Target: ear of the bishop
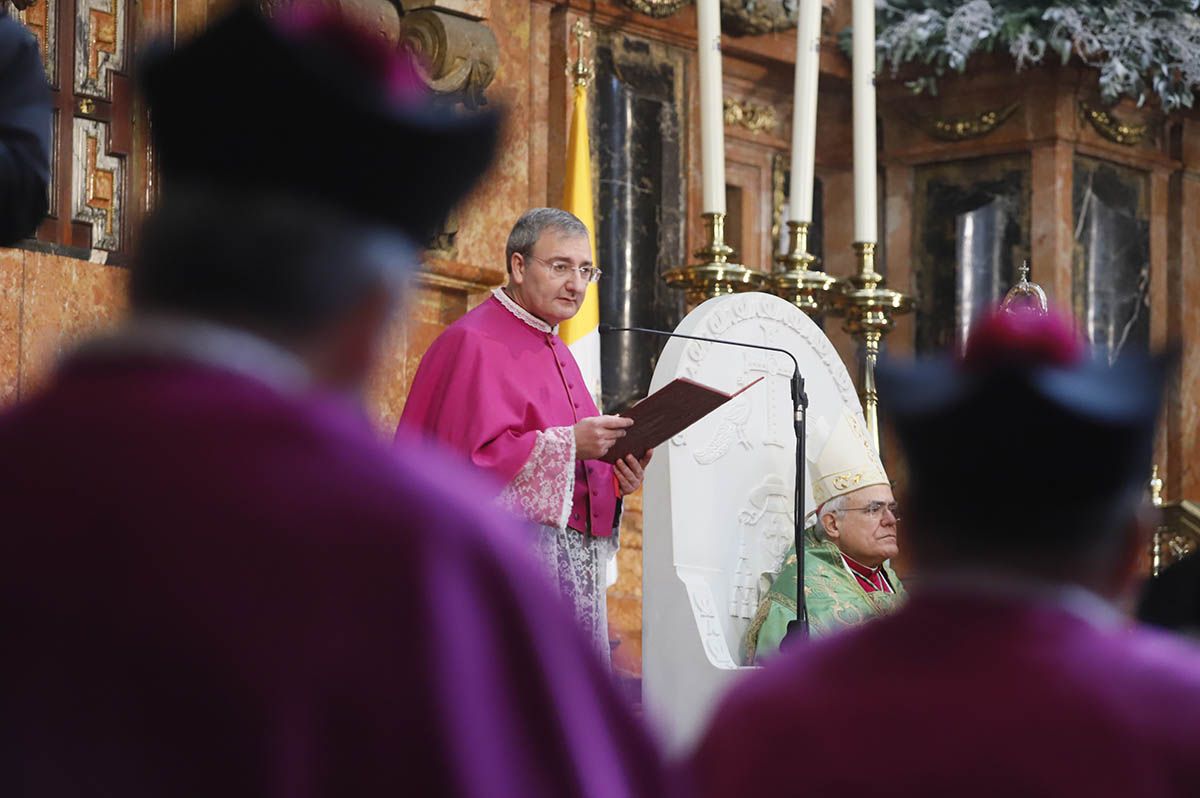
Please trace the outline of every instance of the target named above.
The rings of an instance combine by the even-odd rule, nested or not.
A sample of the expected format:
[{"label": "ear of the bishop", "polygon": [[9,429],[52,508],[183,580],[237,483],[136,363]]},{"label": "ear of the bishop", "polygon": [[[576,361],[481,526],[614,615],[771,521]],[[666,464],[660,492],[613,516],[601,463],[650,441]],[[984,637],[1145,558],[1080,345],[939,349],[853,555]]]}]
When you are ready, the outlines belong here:
[{"label": "ear of the bishop", "polygon": [[139,81],[150,110],[151,132],[166,197],[174,185],[285,194],[322,203],[364,220],[400,229],[418,244],[426,242],[493,161],[501,115],[496,110],[462,115],[435,106],[420,79],[412,55],[355,26],[336,10],[300,2],[267,19],[253,4],[243,3],[196,37],[176,47],[153,46],[139,65]]},{"label": "ear of the bishop", "polygon": [[[870,486],[891,484],[880,459],[859,416],[844,407],[834,424],[831,433],[815,459],[810,462],[814,501],[818,509],[832,499]],[[819,528],[821,522],[818,516],[817,523]]]},{"label": "ear of the bishop", "polygon": [[912,513],[936,528],[959,530],[963,543],[1015,547],[1067,547],[1082,542],[1131,505],[1150,471],[1154,430],[1173,353],[1155,356],[1130,352],[1111,364],[1092,355],[1069,321],[1054,315],[996,313],[974,326],[963,354],[910,362],[882,359],[877,374],[882,407],[893,424],[908,463]]}]

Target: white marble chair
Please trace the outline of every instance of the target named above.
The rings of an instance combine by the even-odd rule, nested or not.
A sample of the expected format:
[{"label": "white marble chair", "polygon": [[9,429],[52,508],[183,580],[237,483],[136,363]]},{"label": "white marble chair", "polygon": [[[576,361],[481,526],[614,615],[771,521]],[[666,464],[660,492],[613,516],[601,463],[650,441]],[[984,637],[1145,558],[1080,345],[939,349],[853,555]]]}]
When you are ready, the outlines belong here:
[{"label": "white marble chair", "polygon": [[[767,378],[658,449],[646,479],[644,505],[643,640],[643,693],[648,715],[674,749],[688,746],[698,735],[724,686],[742,669],[742,640],[761,597],[792,541],[795,446],[790,397],[791,361],[782,354],[674,339],[664,349],[651,383],[651,392],[680,376],[729,392],[763,375]],[[802,370],[809,399],[807,451],[819,451],[843,407],[862,409],[845,366],[822,330],[800,310],[780,298],[759,292],[720,297],[703,303],[683,320],[676,332],[785,348],[794,354]],[[811,487],[806,479],[806,514],[812,512]]]}]

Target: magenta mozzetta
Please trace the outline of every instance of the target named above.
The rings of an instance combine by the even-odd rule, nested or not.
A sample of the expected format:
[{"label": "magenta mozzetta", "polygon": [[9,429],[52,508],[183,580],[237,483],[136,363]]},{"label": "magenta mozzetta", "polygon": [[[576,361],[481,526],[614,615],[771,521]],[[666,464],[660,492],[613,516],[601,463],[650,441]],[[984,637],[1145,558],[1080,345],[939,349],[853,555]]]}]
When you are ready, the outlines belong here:
[{"label": "magenta mozzetta", "polygon": [[505,487],[499,499],[521,515],[545,526],[567,527],[601,537],[612,535],[617,505],[612,466],[599,461],[576,461],[572,428],[578,420],[599,414],[575,361],[553,327],[531,315],[498,289],[490,298],[450,326],[430,347],[419,367],[400,422],[400,429],[416,430],[463,455]]}]

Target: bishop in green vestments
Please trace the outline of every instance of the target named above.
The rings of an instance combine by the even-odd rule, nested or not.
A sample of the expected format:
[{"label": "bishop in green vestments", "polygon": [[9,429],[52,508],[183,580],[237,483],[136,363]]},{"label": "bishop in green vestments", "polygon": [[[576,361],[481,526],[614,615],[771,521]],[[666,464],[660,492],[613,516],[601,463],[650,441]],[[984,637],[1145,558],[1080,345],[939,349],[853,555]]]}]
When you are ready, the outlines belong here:
[{"label": "bishop in green vestments", "polygon": [[[893,610],[904,597],[903,585],[886,561],[898,554],[897,539],[898,511],[887,476],[856,414],[845,410],[812,468],[814,498],[818,505],[816,524],[806,529],[804,582],[811,636],[823,636],[864,622]],[[784,565],[763,599],[745,638],[745,662],[753,664],[778,651],[789,622],[796,617],[796,578],[797,560],[793,546],[785,557]]]}]

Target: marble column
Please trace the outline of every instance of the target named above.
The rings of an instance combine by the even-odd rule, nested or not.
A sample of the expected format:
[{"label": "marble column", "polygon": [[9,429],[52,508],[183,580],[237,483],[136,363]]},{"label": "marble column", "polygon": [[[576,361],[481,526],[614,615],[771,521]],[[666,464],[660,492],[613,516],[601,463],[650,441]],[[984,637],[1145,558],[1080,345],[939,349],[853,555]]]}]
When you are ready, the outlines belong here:
[{"label": "marble column", "polygon": [[1148,174],[1142,171],[1080,156],[1075,159],[1073,174],[1074,265],[1072,294],[1076,318],[1082,320],[1083,330],[1099,353],[1113,361],[1129,346],[1145,352],[1150,338],[1150,223],[1148,209]]},{"label": "marble column", "polygon": [[[683,174],[683,144],[680,129],[683,65],[678,51],[626,36],[616,36],[598,45],[593,150],[599,177],[597,216],[597,257],[605,275],[600,283],[601,320],[613,326],[641,326],[672,330],[683,317],[683,296],[663,283],[661,273],[684,262],[685,200]],[[663,339],[629,333],[613,333],[601,339],[603,402],[606,412],[617,412],[645,396]]]},{"label": "marble column", "polygon": [[917,168],[915,177],[917,238],[916,278],[920,299],[915,343],[919,352],[931,352],[962,345],[971,322],[982,312],[998,303],[1013,283],[1017,267],[1029,250],[1028,218],[1029,176],[1028,161],[1018,157],[987,161],[977,160]]}]

